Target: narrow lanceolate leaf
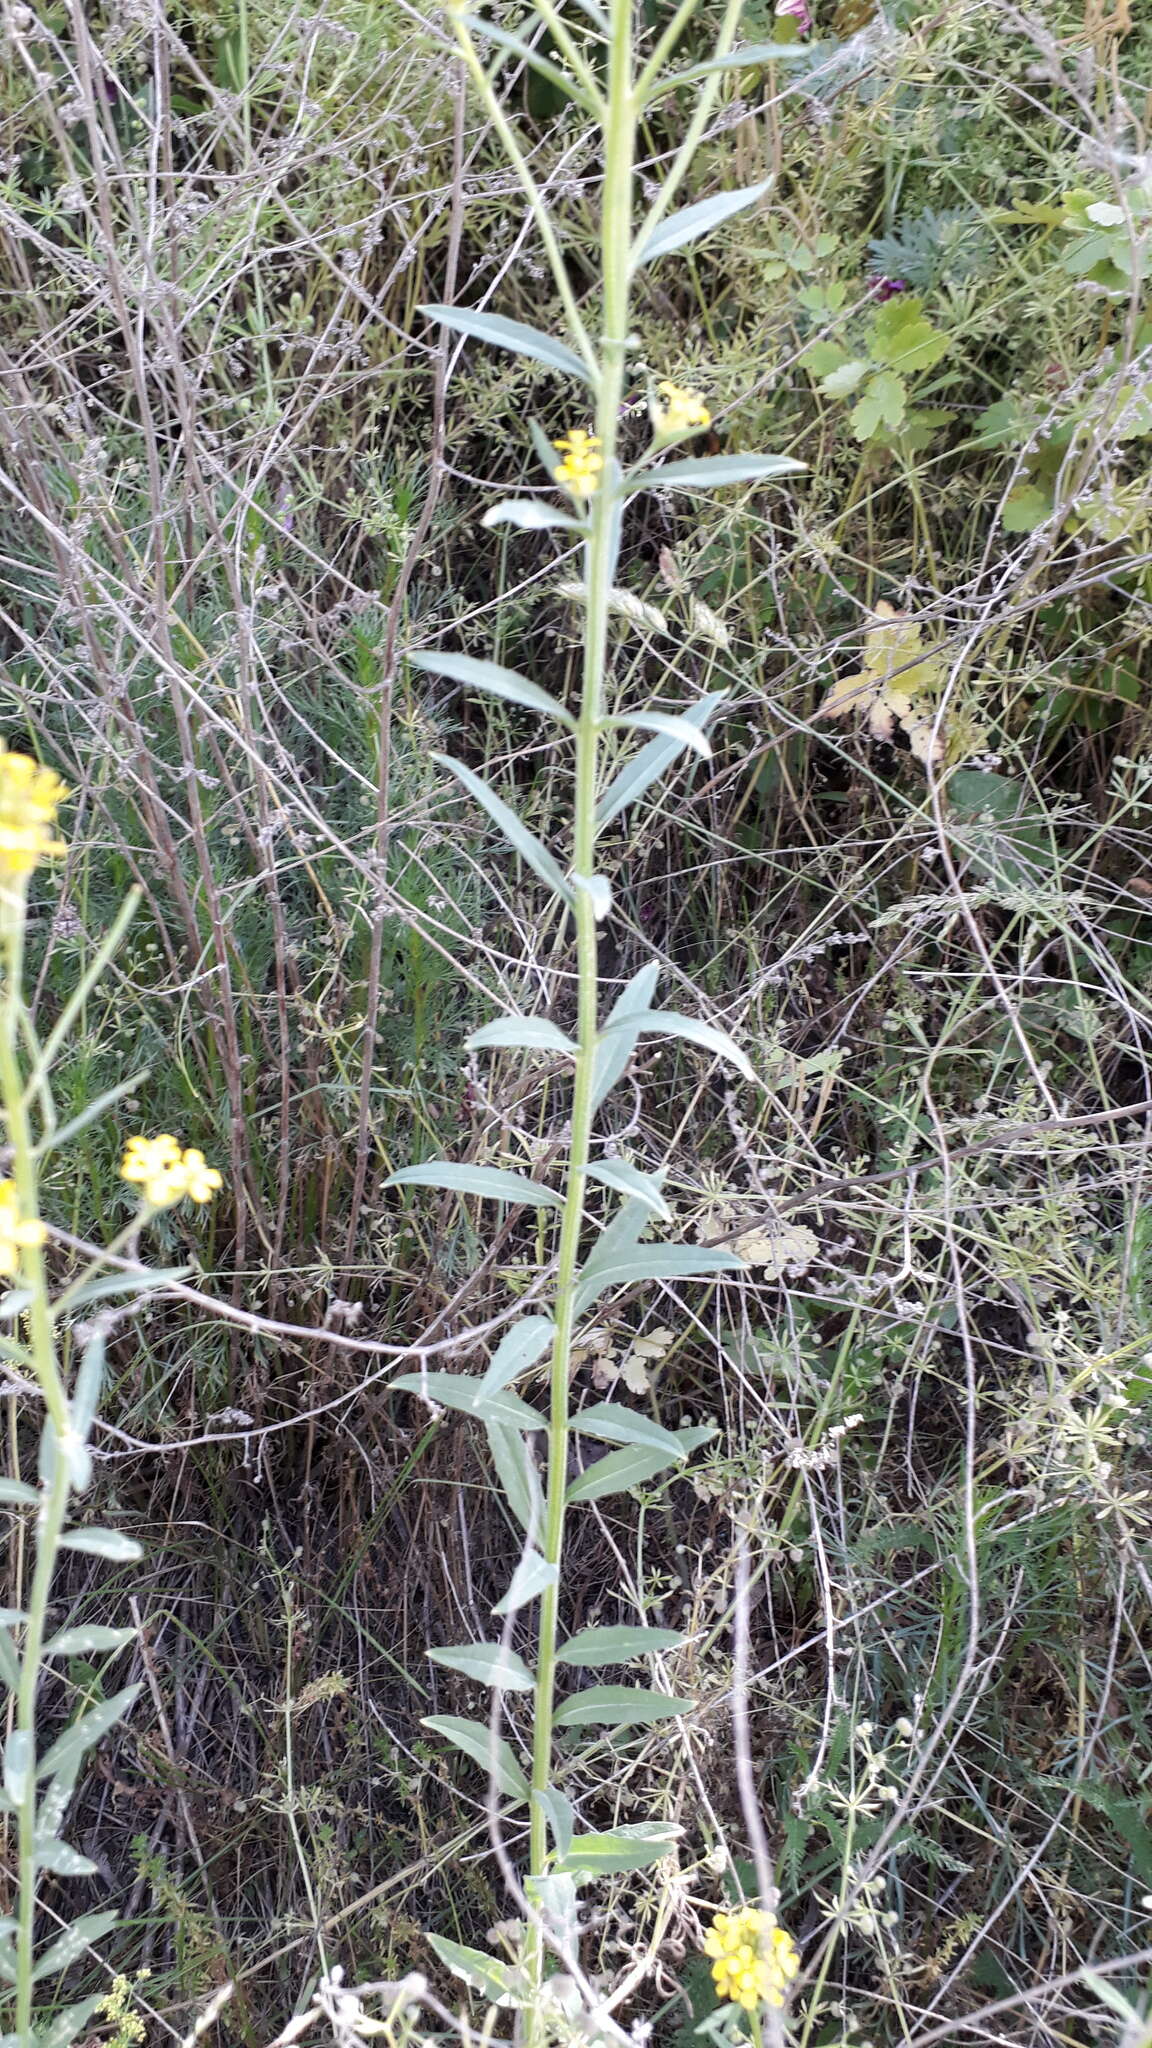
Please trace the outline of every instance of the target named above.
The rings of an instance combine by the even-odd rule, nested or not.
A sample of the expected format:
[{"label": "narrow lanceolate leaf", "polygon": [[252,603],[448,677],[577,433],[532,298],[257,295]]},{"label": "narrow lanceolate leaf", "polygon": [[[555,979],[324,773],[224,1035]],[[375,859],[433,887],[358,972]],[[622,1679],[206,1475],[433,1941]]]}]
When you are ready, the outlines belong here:
[{"label": "narrow lanceolate leaf", "polygon": [[17,1808],[23,1804],[27,1792],[30,1773],[34,1766],[34,1748],[32,1735],[26,1731],[17,1729],[9,1734],[4,1751],[3,1789],[8,1800]]},{"label": "narrow lanceolate leaf", "polygon": [[520,1429],[505,1425],[489,1423],[487,1431],[492,1460],[512,1512],[530,1539],[541,1530],[544,1520],[544,1508],[536,1465]]},{"label": "narrow lanceolate leaf", "polygon": [[36,1866],[55,1875],[69,1877],[90,1876],[98,1873],[98,1865],[55,1835],[43,1836],[37,1834],[34,1844]]},{"label": "narrow lanceolate leaf", "polygon": [[83,1715],[61,1734],[40,1759],[37,1768],[37,1777],[41,1780],[69,1770],[76,1761],[126,1715],[141,1689],[140,1683],[125,1688]]},{"label": "narrow lanceolate leaf", "polygon": [[[596,813],[597,828],[601,829],[638,798],[661,776],[684,749],[683,740],[659,734],[638,751],[614,778],[600,797]],[[686,722],[702,731],[726,697],[725,691],[707,694],[678,719],[681,724]]]},{"label": "narrow lanceolate leaf", "polygon": [[109,1562],[130,1563],[139,1561],[143,1555],[142,1547],[138,1542],[119,1531],[101,1528],[86,1528],[67,1532],[60,1539],[60,1547],[97,1557]]},{"label": "narrow lanceolate leaf", "polygon": [[563,1860],[573,1839],[575,1816],[571,1803],[566,1796],[552,1787],[532,1792],[533,1801],[545,1814],[556,1848],[557,1857]]},{"label": "narrow lanceolate leaf", "polygon": [[491,1610],[494,1615],[503,1616],[518,1610],[559,1580],[558,1566],[547,1561],[536,1550],[528,1549],[519,1561],[507,1593]]},{"label": "narrow lanceolate leaf", "polygon": [[491,1777],[506,1796],[527,1802],[529,1796],[529,1784],[524,1772],[509,1743],[501,1738],[494,1746],[489,1726],[478,1721],[452,1716],[429,1716],[422,1719],[420,1725],[447,1740],[478,1764]]},{"label": "narrow lanceolate leaf", "polygon": [[393,1390],[417,1393],[439,1405],[470,1415],[486,1423],[507,1425],[519,1429],[539,1430],[546,1427],[545,1418],[509,1389],[486,1390],[482,1378],[440,1370],[404,1374],[388,1383]]},{"label": "narrow lanceolate leaf", "polygon": [[612,1495],[630,1491],[647,1483],[669,1467],[681,1462],[679,1454],[626,1446],[593,1463],[573,1480],[566,1491],[565,1499],[569,1504],[581,1501],[590,1502]]},{"label": "narrow lanceolate leaf", "polygon": [[545,1207],[562,1207],[562,1197],[550,1189],[523,1176],[505,1170],[444,1161],[431,1161],[399,1170],[382,1183],[385,1187],[403,1185],[437,1188],[505,1202]]},{"label": "narrow lanceolate leaf", "polygon": [[558,1708],[555,1715],[555,1726],[607,1726],[644,1725],[683,1715],[693,1710],[695,1702],[644,1689],[619,1686],[596,1686],[575,1694]]},{"label": "narrow lanceolate leaf", "polygon": [[32,1981],[36,1983],[59,1974],[68,1968],[117,1924],[120,1915],[114,1910],[83,1915],[69,1926],[65,1931],[39,1958],[32,1972]]},{"label": "narrow lanceolate leaf", "polygon": [[20,1679],[20,1665],[11,1636],[6,1627],[0,1626],[0,1681],[12,1694],[18,1691]]},{"label": "narrow lanceolate leaf", "polygon": [[585,1170],[587,1176],[642,1204],[658,1218],[670,1221],[672,1213],[664,1197],[659,1179],[622,1160],[607,1159],[588,1164]]},{"label": "narrow lanceolate leaf", "polygon": [[517,815],[486,783],[463,764],[446,755],[433,754],[431,758],[450,771],[482,806],[521,858],[567,905],[572,905],[572,893],[559,866],[543,844],[523,823]]},{"label": "narrow lanceolate leaf", "polygon": [[473,310],[439,305],[422,305],[417,309],[426,316],[451,330],[507,350],[588,382],[592,382],[588,368],[573,350],[532,326],[499,316]]},{"label": "narrow lanceolate leaf", "polygon": [[5,1478],[0,1480],[0,1505],[21,1506],[38,1506],[40,1498],[38,1491],[25,1483]]},{"label": "narrow lanceolate leaf", "polygon": [[653,1033],[681,1038],[697,1044],[729,1062],[747,1079],[754,1082],[756,1077],[747,1057],[734,1040],[725,1032],[702,1021],[672,1011],[649,1010],[616,1022],[608,1021],[602,1031],[624,1030],[638,1034]]},{"label": "narrow lanceolate leaf", "polygon": [[565,1642],[556,1652],[559,1661],[583,1667],[597,1667],[622,1663],[638,1657],[676,1648],[683,1644],[685,1637],[677,1631],[658,1627],[620,1625],[585,1629]]},{"label": "narrow lanceolate leaf", "polygon": [[413,655],[408,657],[411,666],[423,672],[445,676],[469,687],[540,712],[574,730],[576,721],[566,709],[544,689],[516,672],[490,661],[450,652]]},{"label": "narrow lanceolate leaf", "polygon": [[[593,1107],[598,1107],[623,1075],[636,1045],[637,1037],[618,1029],[610,1036],[602,1033],[596,1050],[593,1085]],[[649,962],[638,971],[625,986],[609,1014],[608,1023],[620,1025],[625,1018],[650,1009],[659,975],[659,963]]]},{"label": "narrow lanceolate leaf", "polygon": [[599,1258],[600,1246],[593,1253],[578,1282],[576,1293],[577,1314],[583,1314],[607,1289],[651,1279],[698,1279],[722,1273],[746,1273],[748,1269],[742,1260],[720,1247],[698,1247],[645,1244],[622,1252],[611,1260]]},{"label": "narrow lanceolate leaf", "polygon": [[533,1691],[535,1684],[533,1674],[515,1652],[501,1644],[472,1643],[433,1649],[428,1652],[432,1661],[463,1674],[481,1684],[507,1691]]},{"label": "narrow lanceolate leaf", "polygon": [[573,1415],[571,1425],[579,1433],[600,1440],[625,1445],[636,1445],[648,1450],[659,1451],[683,1459],[689,1454],[679,1435],[665,1428],[648,1415],[617,1403],[605,1401],[585,1408]]},{"label": "narrow lanceolate leaf", "polygon": [[483,1392],[490,1393],[498,1391],[509,1385],[522,1373],[537,1363],[551,1344],[555,1334],[555,1324],[549,1316],[533,1315],[520,1319],[502,1338],[480,1383]]},{"label": "narrow lanceolate leaf", "polygon": [[633,255],[633,266],[638,267],[699,240],[725,221],[754,204],[768,192],[773,180],[767,179],[753,186],[718,194],[673,213],[655,228]]},{"label": "narrow lanceolate leaf", "polygon": [[106,1991],[99,1991],[82,2000],[67,2006],[55,2014],[51,2020],[35,2037],[35,2048],[70,2048],[77,2037],[86,2027],[98,2008],[102,2008],[108,1995]]},{"label": "narrow lanceolate leaf", "polygon": [[557,1851],[564,1871],[577,1877],[620,1873],[648,1868],[670,1853],[683,1833],[682,1827],[671,1823],[628,1823],[611,1832],[574,1836],[566,1852]]},{"label": "narrow lanceolate leaf", "polygon": [[99,1652],[110,1652],[123,1648],[136,1639],[138,1632],[134,1627],[118,1628],[96,1624],[89,1624],[70,1628],[60,1632],[45,1643],[43,1651],[44,1656],[63,1655],[80,1655]]},{"label": "narrow lanceolate leaf", "polygon": [[567,1056],[575,1056],[579,1048],[551,1020],[539,1017],[529,1017],[508,1013],[481,1027],[466,1040],[466,1049],[470,1051],[486,1049],[517,1048],[548,1051]]},{"label": "narrow lanceolate leaf", "polygon": [[[497,502],[484,515],[480,524],[489,529],[505,524],[524,530],[562,529],[579,534],[584,531],[582,523],[569,515],[560,512],[540,499],[510,499]],[[557,458],[553,454],[552,467]]]},{"label": "narrow lanceolate leaf", "polygon": [[712,750],[709,740],[690,719],[673,714],[644,713],[609,717],[601,722],[604,729],[614,729],[649,731],[664,735],[676,741],[681,748],[686,747],[706,759],[711,759]]},{"label": "narrow lanceolate leaf", "polygon": [[460,1944],[438,1934],[428,1934],[427,1939],[434,1952],[450,1971],[494,2006],[507,2006],[512,2002],[511,1991],[512,1978],[509,1966],[479,1950]]},{"label": "narrow lanceolate leaf", "polygon": [[808,465],[794,459],[776,455],[735,454],[677,461],[646,469],[627,478],[624,488],[630,492],[647,488],[711,489],[733,484],[763,481],[803,472]]}]

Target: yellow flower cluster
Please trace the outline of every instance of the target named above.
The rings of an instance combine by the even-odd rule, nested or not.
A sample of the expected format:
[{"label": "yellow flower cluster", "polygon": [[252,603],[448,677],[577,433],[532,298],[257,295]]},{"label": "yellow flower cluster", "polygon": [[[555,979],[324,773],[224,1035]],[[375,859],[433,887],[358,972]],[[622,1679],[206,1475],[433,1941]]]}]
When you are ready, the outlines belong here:
[{"label": "yellow flower cluster", "polygon": [[30,874],[42,858],[58,856],[65,851],[64,843],[53,836],[58,807],[69,793],[55,773],[22,753],[8,751],[0,740],[0,876],[22,878]]},{"label": "yellow flower cluster", "polygon": [[170,1207],[186,1196],[198,1203],[206,1203],[222,1185],[221,1173],[206,1164],[203,1154],[197,1149],[182,1150],[178,1141],[167,1133],[152,1139],[137,1135],[128,1139],[121,1167],[121,1176],[127,1181],[141,1185],[148,1204],[157,1209]]},{"label": "yellow flower cluster", "polygon": [[680,436],[690,431],[706,429],[711,423],[711,415],[699,392],[679,386],[670,381],[662,381],[657,387],[658,394],[663,401],[662,405],[653,404],[652,415],[655,430],[662,438]]},{"label": "yellow flower cluster", "polygon": [[704,1952],[712,1961],[712,1973],[718,1997],[734,2002],[750,2012],[762,2005],[782,2008],[790,1981],[799,1973],[799,1956],[790,1935],[778,1925],[773,1913],[750,1907],[717,1914],[704,1941]]},{"label": "yellow flower cluster", "polygon": [[569,490],[575,497],[590,498],[599,486],[604,465],[599,437],[580,429],[574,429],[553,444],[564,459],[553,471],[554,480]]},{"label": "yellow flower cluster", "polygon": [[21,1219],[17,1188],[12,1180],[2,1180],[0,1184],[0,1275],[6,1278],[16,1277],[20,1270],[20,1252],[22,1248],[42,1245],[45,1239],[45,1225],[38,1219]]}]

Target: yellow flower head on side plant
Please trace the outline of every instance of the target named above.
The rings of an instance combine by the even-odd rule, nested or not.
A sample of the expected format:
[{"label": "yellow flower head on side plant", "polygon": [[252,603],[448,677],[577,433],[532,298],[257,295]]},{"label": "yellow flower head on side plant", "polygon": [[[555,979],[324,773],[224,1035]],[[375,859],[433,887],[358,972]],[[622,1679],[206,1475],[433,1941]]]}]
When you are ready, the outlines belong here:
[{"label": "yellow flower head on side plant", "polygon": [[600,451],[600,438],[581,429],[574,429],[553,444],[564,460],[553,470],[554,479],[578,498],[590,498],[599,486],[604,464]]},{"label": "yellow flower head on side plant", "polygon": [[22,1248],[42,1245],[45,1239],[45,1225],[37,1218],[21,1220],[17,1188],[11,1180],[2,1180],[0,1184],[0,1275],[6,1278],[16,1277],[20,1269],[20,1252]]},{"label": "yellow flower head on side plant", "polygon": [[121,1166],[121,1177],[142,1187],[146,1201],[156,1209],[171,1207],[186,1196],[198,1203],[207,1202],[222,1185],[222,1177],[216,1169],[208,1167],[201,1152],[194,1148],[183,1150],[177,1140],[167,1133],[150,1139],[138,1135],[128,1138]]},{"label": "yellow flower head on side plant", "polygon": [[711,415],[700,393],[666,380],[658,384],[657,390],[661,403],[652,402],[651,413],[654,429],[661,438],[677,437],[694,430],[705,430],[711,423]]},{"label": "yellow flower head on side plant", "polygon": [[704,1940],[704,1954],[711,1959],[713,1977],[718,1997],[735,2003],[751,2013],[763,2005],[783,2008],[789,1984],[799,1971],[799,1957],[790,1935],[778,1925],[773,1913],[750,1907],[717,1914]]},{"label": "yellow flower head on side plant", "polygon": [[69,793],[55,773],[22,753],[9,751],[0,740],[0,877],[27,877],[43,857],[56,857],[65,851],[64,843],[53,836],[58,808]]}]

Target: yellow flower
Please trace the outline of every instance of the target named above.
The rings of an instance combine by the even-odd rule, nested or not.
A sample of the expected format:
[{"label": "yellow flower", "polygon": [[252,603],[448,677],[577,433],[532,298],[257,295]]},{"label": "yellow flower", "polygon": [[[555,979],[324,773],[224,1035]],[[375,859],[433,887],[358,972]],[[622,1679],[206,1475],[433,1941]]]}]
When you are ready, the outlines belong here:
[{"label": "yellow flower", "polygon": [[553,471],[554,480],[565,487],[576,497],[587,498],[593,495],[599,486],[604,464],[600,452],[600,438],[581,429],[574,429],[553,444],[565,459]]},{"label": "yellow flower", "polygon": [[651,411],[654,429],[661,438],[678,437],[690,431],[706,429],[711,423],[711,415],[700,393],[692,389],[681,387],[670,381],[662,381],[656,389],[664,402],[662,406],[653,402]]},{"label": "yellow flower", "polygon": [[11,1180],[0,1181],[0,1275],[9,1278],[16,1277],[20,1270],[20,1252],[22,1248],[43,1245],[46,1236],[45,1227],[39,1219],[21,1220],[17,1188]]},{"label": "yellow flower", "polygon": [[152,1139],[137,1135],[128,1138],[121,1167],[122,1179],[142,1185],[146,1201],[156,1209],[172,1206],[186,1196],[198,1203],[206,1203],[223,1184],[218,1170],[207,1166],[202,1152],[194,1148],[183,1150],[177,1140],[166,1133]]},{"label": "yellow flower", "polygon": [[717,1914],[703,1944],[705,1955],[712,1959],[712,1973],[718,1996],[752,2012],[762,2005],[779,2008],[784,2006],[788,1984],[799,1972],[799,1957],[790,1935],[778,1925],[773,1913],[751,1907]]},{"label": "yellow flower", "polygon": [[10,752],[0,740],[0,876],[23,877],[31,873],[42,858],[58,856],[65,851],[64,843],[52,836],[58,809],[69,793],[55,773],[22,753]]}]

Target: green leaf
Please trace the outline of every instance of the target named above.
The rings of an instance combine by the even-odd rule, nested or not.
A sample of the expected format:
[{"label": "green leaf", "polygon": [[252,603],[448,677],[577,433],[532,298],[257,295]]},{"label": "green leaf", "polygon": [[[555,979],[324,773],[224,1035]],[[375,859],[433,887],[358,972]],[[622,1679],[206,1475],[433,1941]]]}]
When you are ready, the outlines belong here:
[{"label": "green leaf", "polygon": [[800,360],[802,365],[814,380],[821,381],[835,373],[851,360],[840,345],[831,341],[818,341],[807,346]]},{"label": "green leaf", "polygon": [[575,730],[576,721],[566,709],[544,689],[517,673],[493,662],[455,653],[409,654],[409,666],[424,672],[444,676],[495,697],[516,703],[555,719],[571,730]]},{"label": "green leaf", "polygon": [[36,1867],[58,1876],[71,1877],[98,1875],[99,1866],[55,1835],[44,1836],[37,1834],[34,1843]]},{"label": "green leaf", "polygon": [[579,356],[567,346],[529,325],[499,316],[461,308],[424,304],[417,309],[426,316],[451,330],[507,350],[589,383],[593,381],[588,369]]},{"label": "green leaf", "polygon": [[550,82],[554,88],[580,106],[595,119],[600,111],[596,102],[573,75],[553,62],[538,48],[505,29],[495,25],[491,19],[469,13],[465,18],[468,27],[510,53]]},{"label": "green leaf", "polygon": [[0,1628],[8,1628],[26,1623],[29,1618],[25,1610],[5,1607],[0,1609]]},{"label": "green leaf", "polygon": [[646,1725],[681,1716],[693,1710],[696,1702],[641,1688],[618,1686],[595,1686],[577,1693],[561,1704],[554,1717],[556,1726],[580,1727],[597,1725],[610,1726]]},{"label": "green leaf", "polygon": [[529,1692],[535,1689],[534,1676],[517,1653],[501,1644],[472,1643],[433,1649],[427,1652],[432,1661],[461,1673],[479,1683],[507,1691]]},{"label": "green leaf", "polygon": [[572,1427],[580,1433],[601,1440],[626,1445],[633,1445],[683,1458],[689,1454],[677,1435],[665,1428],[648,1415],[606,1400],[579,1411],[572,1416]]},{"label": "green leaf", "polygon": [[773,179],[767,179],[755,185],[717,194],[675,212],[654,228],[641,247],[635,250],[632,259],[633,267],[637,268],[662,256],[697,241],[721,224],[754,204],[770,190]]},{"label": "green leaf", "polygon": [[550,1786],[543,1790],[534,1791],[532,1797],[534,1804],[544,1812],[554,1841],[558,1858],[563,1862],[573,1837],[575,1822],[574,1810],[567,1797]]},{"label": "green leaf", "polygon": [[171,1283],[183,1282],[194,1276],[194,1269],[190,1265],[175,1268],[151,1270],[132,1274],[110,1273],[99,1276],[63,1293],[53,1305],[53,1317],[66,1310],[70,1312],[93,1303],[127,1294],[143,1296],[163,1289]]},{"label": "green leaf", "polygon": [[603,1033],[622,1028],[640,1034],[651,1032],[685,1039],[701,1046],[734,1065],[745,1078],[754,1082],[756,1077],[746,1055],[728,1034],[702,1021],[672,1011],[651,1010],[632,1014],[619,1025],[610,1020],[602,1029]]},{"label": "green leaf", "polygon": [[576,1056],[579,1047],[550,1020],[542,1017],[530,1017],[507,1013],[471,1034],[465,1043],[468,1051],[508,1047],[550,1051],[569,1056]]},{"label": "green leaf", "polygon": [[678,1647],[687,1639],[675,1630],[658,1627],[620,1625],[584,1629],[561,1645],[556,1652],[558,1661],[583,1667],[596,1667],[618,1664],[639,1657]]},{"label": "green leaf", "polygon": [[486,1774],[493,1777],[500,1791],[510,1798],[527,1802],[530,1790],[527,1778],[508,1742],[501,1738],[494,1748],[490,1729],[485,1723],[454,1716],[429,1716],[422,1718],[420,1725],[448,1741],[480,1765]]},{"label": "green leaf", "polygon": [[25,1730],[15,1729],[8,1736],[4,1752],[3,1789],[7,1798],[17,1808],[23,1805],[35,1759],[33,1736]]},{"label": "green leaf", "polygon": [[[483,516],[481,523],[486,529],[507,524],[522,530],[562,529],[581,534],[585,529],[580,521],[559,511],[542,500],[530,499],[506,499],[492,506]],[[555,455],[551,466],[556,466]]]},{"label": "green leaf", "polygon": [[603,1239],[591,1255],[577,1283],[576,1298],[577,1314],[583,1314],[602,1293],[611,1288],[651,1279],[698,1279],[721,1273],[748,1273],[744,1262],[722,1247],[693,1247],[657,1244],[637,1246],[623,1250],[611,1260],[600,1257]]},{"label": "green leaf", "polygon": [[117,1530],[95,1527],[69,1531],[60,1537],[60,1547],[100,1558],[107,1562],[126,1563],[138,1562],[143,1556],[142,1546],[134,1539]]},{"label": "green leaf", "polygon": [[4,1477],[0,1482],[0,1505],[25,1506],[39,1507],[40,1493],[30,1485]]},{"label": "green leaf", "polygon": [[544,1508],[535,1461],[520,1430],[516,1427],[489,1423],[487,1431],[491,1456],[510,1508],[530,1538],[541,1530],[544,1520]]},{"label": "green leaf", "polygon": [[547,1562],[535,1549],[528,1548],[516,1566],[508,1592],[491,1610],[493,1615],[502,1616],[517,1611],[558,1581],[559,1574],[557,1565]]},{"label": "green leaf", "polygon": [[438,1188],[504,1202],[544,1207],[563,1207],[563,1199],[552,1190],[525,1177],[505,1170],[443,1161],[430,1161],[394,1172],[382,1185],[386,1187],[404,1185]]},{"label": "green leaf", "polygon": [[[638,1036],[619,1029],[609,1032],[606,1027],[601,1033],[595,1056],[593,1083],[593,1107],[597,1108],[623,1075],[635,1049]],[[659,963],[649,962],[628,981],[610,1012],[605,1026],[618,1025],[626,1018],[648,1010],[659,978]]]},{"label": "green leaf", "polygon": [[906,402],[906,389],[901,378],[891,371],[880,371],[870,379],[861,398],[848,417],[854,436],[861,441],[869,440],[884,427],[895,432],[904,421]]},{"label": "green leaf", "polygon": [[125,1647],[137,1638],[138,1630],[133,1627],[119,1628],[90,1623],[63,1630],[46,1642],[43,1651],[44,1656],[63,1655],[79,1655],[95,1652],[112,1652]]},{"label": "green leaf", "polygon": [[521,1319],[509,1329],[501,1340],[480,1382],[481,1391],[487,1393],[500,1391],[538,1361],[552,1343],[555,1333],[555,1323],[547,1315],[533,1315]]},{"label": "green leaf", "polygon": [[[660,734],[638,751],[612,781],[599,799],[596,814],[597,829],[602,829],[624,809],[638,799],[650,785],[660,777],[683,750],[683,741]],[[708,693],[686,712],[680,715],[679,723],[688,722],[702,731],[726,697],[726,692]]]},{"label": "green leaf", "polygon": [[847,397],[855,390],[872,367],[867,359],[853,359],[838,365],[820,379],[820,390],[829,396],[838,399]]},{"label": "green leaf", "polygon": [[573,899],[571,891],[558,865],[547,849],[530,831],[511,808],[477,775],[452,757],[435,753],[430,757],[454,775],[485,810],[526,864],[571,908]]},{"label": "green leaf", "polygon": [[874,361],[888,369],[907,375],[933,367],[949,351],[950,339],[935,329],[923,315],[919,298],[903,296],[891,299],[877,310],[871,322],[868,348]]},{"label": "green leaf", "polygon": [[149,1077],[150,1070],[146,1068],[90,1099],[77,1114],[42,1138],[36,1148],[36,1157],[41,1160],[70,1142],[85,1128],[103,1115],[119,1100],[140,1090]]},{"label": "green leaf", "polygon": [[20,1676],[20,1665],[11,1636],[6,1627],[0,1626],[0,1681],[13,1695],[19,1690]]},{"label": "green leaf", "polygon": [[117,1924],[120,1915],[115,1911],[105,1911],[83,1915],[70,1925],[64,1932],[38,1960],[32,1972],[32,1981],[36,1983],[61,1973],[67,1969]]},{"label": "green leaf", "polygon": [[81,1361],[69,1407],[72,1426],[78,1436],[86,1443],[97,1410],[103,1385],[106,1354],[106,1333],[98,1323],[82,1349]]},{"label": "green leaf", "polygon": [[34,2040],[34,2048],[71,2048],[71,2044],[86,2026],[92,2017],[104,2004],[108,1992],[102,1990],[68,2006],[56,2014],[45,2028],[37,2031]]},{"label": "green leaf", "polygon": [[586,1165],[586,1176],[642,1204],[656,1216],[664,1220],[671,1220],[672,1213],[664,1197],[659,1180],[623,1160],[608,1159]]},{"label": "green leaf", "polygon": [[431,1932],[426,1938],[434,1952],[450,1971],[495,2006],[507,2007],[513,2003],[511,1970],[508,1965],[476,1949],[461,1944]]},{"label": "green leaf", "polygon": [[611,1832],[575,1836],[561,1858],[563,1871],[578,1876],[602,1875],[642,1870],[651,1866],[669,1854],[684,1831],[681,1826],[669,1823],[637,1823],[623,1825]]},{"label": "green leaf", "polygon": [[581,1501],[594,1501],[610,1495],[633,1490],[659,1475],[670,1466],[681,1462],[680,1454],[632,1447],[626,1447],[611,1453],[588,1467],[571,1482],[564,1497],[569,1504]]},{"label": "green leaf", "polygon": [[509,1389],[486,1389],[483,1378],[441,1370],[404,1374],[387,1383],[392,1390],[414,1392],[441,1405],[479,1419],[487,1424],[508,1425],[516,1429],[540,1430],[546,1427],[545,1418]]},{"label": "green leaf", "polygon": [[629,493],[642,489],[711,489],[739,483],[764,481],[805,472],[806,463],[778,455],[733,454],[675,461],[632,474],[625,479],[624,488]]},{"label": "green leaf", "polygon": [[1001,523],[1006,531],[1012,533],[1030,533],[1038,529],[1053,513],[1055,505],[1055,493],[1051,486],[1044,487],[1032,482],[1016,485],[1005,499],[1001,513]]},{"label": "green leaf", "polygon": [[676,742],[678,750],[686,747],[706,760],[712,757],[712,748],[706,736],[690,719],[679,715],[658,713],[647,713],[606,717],[601,722],[601,728],[608,729],[649,731],[665,735]]},{"label": "green leaf", "polygon": [[127,1687],[81,1716],[62,1733],[41,1758],[37,1767],[37,1778],[42,1780],[67,1770],[126,1715],[141,1690],[141,1684],[137,1682]]}]

